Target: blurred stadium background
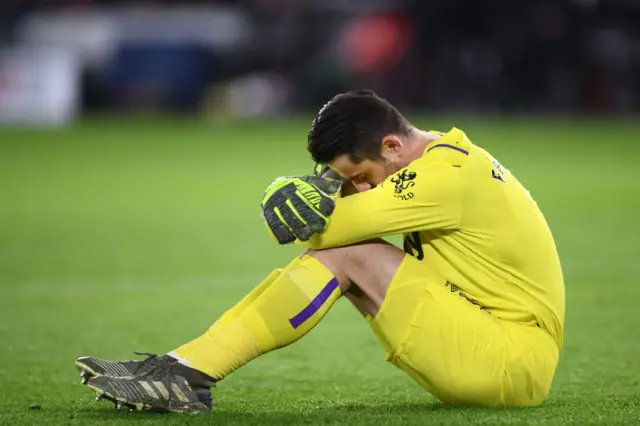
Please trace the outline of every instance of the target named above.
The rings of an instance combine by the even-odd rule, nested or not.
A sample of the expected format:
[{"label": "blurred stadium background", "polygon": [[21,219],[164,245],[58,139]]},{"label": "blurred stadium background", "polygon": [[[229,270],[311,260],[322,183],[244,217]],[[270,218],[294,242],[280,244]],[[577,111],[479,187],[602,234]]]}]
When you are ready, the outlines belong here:
[{"label": "blurred stadium background", "polygon": [[211,115],[264,116],[315,109],[334,93],[358,86],[374,89],[400,107],[431,111],[620,112],[636,110],[640,105],[640,42],[638,38],[640,3],[636,0],[542,0],[477,2],[400,0],[342,1],[279,0],[211,1],[4,0],[0,5],[0,39],[5,45],[0,61],[0,106],[3,119],[66,121],[81,112],[145,108],[196,111]]},{"label": "blurred stadium background", "polygon": [[[314,113],[336,92],[369,87],[394,103],[421,127],[442,130],[459,127],[516,174],[540,204],[556,236],[567,283],[566,343],[551,397],[543,409],[494,411],[444,408],[387,363],[373,335],[347,302],[339,302],[323,323],[298,344],[259,359],[230,376],[216,391],[215,418],[189,419],[189,423],[258,424],[387,424],[462,423],[639,424],[640,401],[639,265],[640,159],[640,0],[437,1],[399,0],[94,1],[4,0],[0,2],[0,342],[0,424],[51,424],[156,423],[158,418],[117,412],[97,403],[81,385],[71,362],[80,354],[129,359],[134,350],[165,352],[196,336],[275,267],[288,263],[296,247],[276,247],[258,218],[260,198],[267,183],[275,176],[310,172],[311,164],[305,149],[306,133]],[[162,422],[185,422],[172,416]]]}]

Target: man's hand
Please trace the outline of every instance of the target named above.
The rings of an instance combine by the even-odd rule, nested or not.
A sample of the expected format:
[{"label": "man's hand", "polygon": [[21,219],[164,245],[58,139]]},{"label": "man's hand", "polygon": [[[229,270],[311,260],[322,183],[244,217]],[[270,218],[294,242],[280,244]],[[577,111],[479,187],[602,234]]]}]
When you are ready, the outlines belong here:
[{"label": "man's hand", "polygon": [[280,244],[286,244],[297,240],[306,241],[314,234],[323,232],[328,223],[329,218],[335,207],[335,201],[333,197],[339,192],[342,182],[341,180],[327,179],[317,176],[287,176],[275,179],[267,188],[262,203],[263,216],[269,228]]}]

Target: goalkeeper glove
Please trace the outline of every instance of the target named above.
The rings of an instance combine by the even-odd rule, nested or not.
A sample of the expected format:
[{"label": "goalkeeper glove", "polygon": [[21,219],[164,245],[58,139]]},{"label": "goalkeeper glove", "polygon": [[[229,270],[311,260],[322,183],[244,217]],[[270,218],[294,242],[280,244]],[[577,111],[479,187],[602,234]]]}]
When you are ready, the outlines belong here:
[{"label": "goalkeeper glove", "polygon": [[319,177],[326,179],[334,180],[338,180],[344,183],[345,181],[336,171],[332,169],[326,164],[314,163],[313,175]]},{"label": "goalkeeper glove", "polygon": [[263,216],[269,228],[280,244],[287,244],[296,240],[307,241],[313,234],[320,233],[324,230],[335,207],[335,201],[332,197],[336,195],[340,189],[341,180],[325,179],[318,176],[286,176],[275,179],[267,188],[261,204]]},{"label": "goalkeeper glove", "polygon": [[338,173],[327,165],[315,163],[314,168],[314,175],[321,177],[325,179],[338,180],[340,181],[341,188],[336,195],[336,197],[343,197],[351,195],[359,192],[351,182],[345,179]]}]

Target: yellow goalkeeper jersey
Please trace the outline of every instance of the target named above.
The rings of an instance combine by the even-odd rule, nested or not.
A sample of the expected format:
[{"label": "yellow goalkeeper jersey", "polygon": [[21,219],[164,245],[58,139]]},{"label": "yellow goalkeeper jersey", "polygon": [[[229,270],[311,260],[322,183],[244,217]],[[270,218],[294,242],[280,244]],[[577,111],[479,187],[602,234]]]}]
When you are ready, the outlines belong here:
[{"label": "yellow goalkeeper jersey", "polygon": [[306,242],[296,242],[306,248],[319,249],[341,246],[388,235],[403,234],[405,252],[424,262],[460,289],[469,300],[505,320],[538,325],[549,332],[561,348],[564,322],[565,294],[562,271],[554,240],[544,216],[528,192],[514,176],[486,151],[473,144],[462,130],[455,128],[428,145],[423,155],[373,189],[337,200],[335,210],[325,231]]}]

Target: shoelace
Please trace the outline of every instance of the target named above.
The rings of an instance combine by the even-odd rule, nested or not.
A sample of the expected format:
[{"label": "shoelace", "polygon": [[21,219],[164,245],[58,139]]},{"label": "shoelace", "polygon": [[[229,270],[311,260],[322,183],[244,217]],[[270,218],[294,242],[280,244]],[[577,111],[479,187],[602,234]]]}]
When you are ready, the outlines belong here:
[{"label": "shoelace", "polygon": [[134,354],[141,356],[146,356],[147,358],[141,361],[134,373],[137,373],[141,368],[146,367],[153,367],[154,364],[158,363],[159,359],[160,359],[157,354],[145,352],[134,352]]},{"label": "shoelace", "polygon": [[134,352],[134,354],[142,356],[153,357],[157,357],[157,354],[153,353],[143,352]]},{"label": "shoelace", "polygon": [[153,363],[152,368],[148,373],[152,373],[154,380],[166,381],[167,383],[170,382],[170,379],[173,374],[173,367],[178,361],[174,359],[167,359],[163,357],[160,357],[155,359]]}]

